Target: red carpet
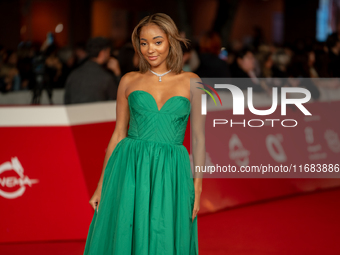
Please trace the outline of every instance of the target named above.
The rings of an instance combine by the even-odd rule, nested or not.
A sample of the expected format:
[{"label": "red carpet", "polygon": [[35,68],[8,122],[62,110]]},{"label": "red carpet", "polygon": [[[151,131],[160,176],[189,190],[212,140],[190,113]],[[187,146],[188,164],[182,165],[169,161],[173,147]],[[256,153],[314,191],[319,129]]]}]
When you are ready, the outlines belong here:
[{"label": "red carpet", "polygon": [[220,255],[224,254],[237,255],[243,255],[247,254],[256,255],[272,254],[279,255],[333,255],[340,254],[340,247],[339,243],[340,237],[340,205],[339,201],[340,193],[340,188],[311,194],[300,195],[283,199],[272,200],[265,203],[259,203],[217,213],[198,219],[199,228],[198,230],[200,251],[202,255]]},{"label": "red carpet", "polygon": [[[340,254],[340,247],[339,243],[340,237],[340,205],[339,201],[340,193],[340,188],[323,191],[268,201],[235,208],[213,214],[199,217],[198,223],[200,255],[243,255],[247,254],[256,255],[274,254],[279,255],[335,255]],[[0,255],[81,255],[83,251],[84,241],[73,241],[71,242],[31,243],[19,244],[0,244]]]}]

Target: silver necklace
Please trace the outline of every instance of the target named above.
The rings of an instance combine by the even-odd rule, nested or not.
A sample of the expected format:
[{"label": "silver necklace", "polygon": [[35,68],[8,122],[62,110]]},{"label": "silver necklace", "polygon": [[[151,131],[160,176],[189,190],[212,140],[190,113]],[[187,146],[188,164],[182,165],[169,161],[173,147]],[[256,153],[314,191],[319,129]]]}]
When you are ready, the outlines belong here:
[{"label": "silver necklace", "polygon": [[158,74],[150,69],[148,70],[154,74],[159,77],[159,82],[163,81],[161,79],[162,75],[163,76],[169,73],[170,72],[172,71],[170,70],[162,74]]}]

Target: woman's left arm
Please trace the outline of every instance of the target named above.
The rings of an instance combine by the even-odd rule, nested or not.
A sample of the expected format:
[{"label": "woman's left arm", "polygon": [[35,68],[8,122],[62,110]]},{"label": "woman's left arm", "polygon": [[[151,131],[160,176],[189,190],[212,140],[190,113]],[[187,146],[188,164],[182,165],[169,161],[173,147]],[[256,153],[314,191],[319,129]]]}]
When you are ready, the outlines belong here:
[{"label": "woman's left arm", "polygon": [[193,214],[193,219],[195,218],[198,211],[200,207],[200,196],[202,191],[203,172],[199,170],[205,168],[205,156],[206,152],[205,145],[205,124],[206,116],[201,114],[201,95],[206,93],[201,89],[198,88],[204,88],[201,83],[201,79],[197,75],[193,73],[189,73],[190,81],[191,108],[190,117],[191,134],[192,146],[191,144],[193,159],[194,169],[193,178],[194,176],[195,198],[195,202]]}]

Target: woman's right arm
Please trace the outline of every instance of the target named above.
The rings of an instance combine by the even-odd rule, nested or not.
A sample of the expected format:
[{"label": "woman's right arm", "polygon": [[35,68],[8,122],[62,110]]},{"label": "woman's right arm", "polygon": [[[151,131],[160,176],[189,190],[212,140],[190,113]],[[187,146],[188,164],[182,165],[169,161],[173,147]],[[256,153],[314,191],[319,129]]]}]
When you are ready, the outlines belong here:
[{"label": "woman's right arm", "polygon": [[128,101],[126,95],[126,90],[129,83],[130,85],[131,76],[133,76],[132,72],[124,75],[121,79],[118,88],[117,92],[116,109],[116,123],[114,131],[108,145],[105,156],[101,175],[96,189],[92,197],[89,202],[93,208],[93,209],[98,211],[98,207],[100,202],[101,194],[102,187],[105,169],[109,159],[116,146],[121,140],[127,136],[128,127],[128,123],[130,118]]},{"label": "woman's right arm", "polygon": [[130,73],[126,73],[121,79],[118,88],[117,92],[116,109],[116,124],[115,128],[108,145],[107,148],[104,160],[102,172],[98,184],[98,188],[101,189],[103,184],[104,172],[108,161],[117,144],[124,138],[127,137],[128,125],[130,118],[130,114],[128,101],[126,97],[126,91],[127,87],[130,82],[131,76],[134,74]]}]

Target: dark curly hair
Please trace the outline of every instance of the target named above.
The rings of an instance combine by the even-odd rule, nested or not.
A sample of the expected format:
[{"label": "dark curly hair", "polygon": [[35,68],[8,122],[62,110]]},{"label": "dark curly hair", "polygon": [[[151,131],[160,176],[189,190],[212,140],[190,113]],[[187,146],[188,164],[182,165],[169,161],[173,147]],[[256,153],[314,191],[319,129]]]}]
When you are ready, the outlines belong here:
[{"label": "dark curly hair", "polygon": [[96,38],[91,38],[87,43],[86,48],[89,58],[98,57],[100,51],[109,48],[111,48],[111,44],[109,39],[102,37],[94,37]]}]

